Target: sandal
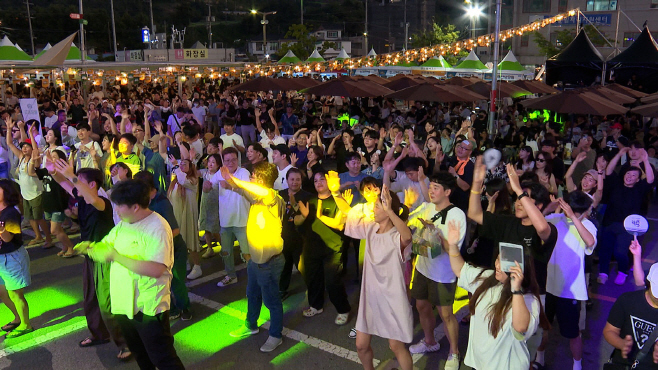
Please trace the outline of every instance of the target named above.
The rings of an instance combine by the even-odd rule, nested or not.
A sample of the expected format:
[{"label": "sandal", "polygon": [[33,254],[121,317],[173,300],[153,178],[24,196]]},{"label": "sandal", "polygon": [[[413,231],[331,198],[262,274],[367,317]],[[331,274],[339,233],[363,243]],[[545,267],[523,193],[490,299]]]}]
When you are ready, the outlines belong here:
[{"label": "sandal", "polygon": [[85,348],[94,346],[104,344],[109,342],[109,340],[101,340],[93,339],[90,337],[88,337],[83,340],[79,342],[79,347]]},{"label": "sandal", "polygon": [[65,251],[61,251],[57,253],[58,258],[59,257],[61,257],[66,253]]},{"label": "sandal", "polygon": [[71,250],[73,251],[67,252],[63,254],[62,255],[63,258],[68,258],[75,257],[76,255],[75,251]]},{"label": "sandal", "polygon": [[20,325],[20,323],[16,323],[10,322],[9,323],[5,325],[0,328],[2,331],[9,332],[13,330]]},{"label": "sandal", "polygon": [[45,242],[43,246],[41,247],[44,249],[49,249],[55,246],[55,244],[52,240],[51,242]]},{"label": "sandal", "polygon": [[121,349],[118,355],[117,356],[118,359],[122,361],[127,361],[131,359],[132,354],[128,347]]},{"label": "sandal", "polygon": [[27,246],[33,246],[41,244],[45,242],[43,238],[39,239],[33,239],[27,243]]},{"label": "sandal", "polygon": [[7,339],[16,338],[26,334],[30,333],[34,331],[34,328],[28,328],[30,329],[17,330],[13,330],[6,335],[6,337]]},{"label": "sandal", "polygon": [[323,309],[316,309],[313,307],[309,307],[309,308],[303,311],[303,316],[308,317],[312,317],[316,315],[321,314],[323,311]]}]

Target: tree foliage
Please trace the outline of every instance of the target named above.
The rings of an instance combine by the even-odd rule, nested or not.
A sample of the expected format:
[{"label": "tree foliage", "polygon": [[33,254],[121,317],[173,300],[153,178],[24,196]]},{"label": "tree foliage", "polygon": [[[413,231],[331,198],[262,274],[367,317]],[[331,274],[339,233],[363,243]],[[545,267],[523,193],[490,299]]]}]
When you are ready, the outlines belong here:
[{"label": "tree foliage", "polygon": [[[279,48],[278,56],[282,57],[290,50],[299,58],[305,61],[316,48],[317,41],[317,37],[313,36],[305,25],[297,24],[292,24],[285,35],[285,39],[294,39],[296,42],[282,43]],[[322,56],[327,49],[336,47],[335,43],[324,41],[319,52]]]},{"label": "tree foliage", "polygon": [[[565,29],[557,32],[556,35],[556,41],[553,42],[545,37],[544,35],[537,31],[533,32],[533,40],[537,45],[542,55],[545,55],[548,59],[558,54],[572,42],[576,35],[574,29]],[[583,28],[594,46],[608,46],[608,42],[613,45],[614,39],[603,38],[592,25],[585,25]]]},{"label": "tree foliage", "polygon": [[[461,34],[457,29],[455,25],[449,24],[443,26],[433,23],[432,28],[412,35],[411,38],[411,47],[416,48],[431,46],[441,44],[450,44],[456,42],[461,38]],[[469,52],[463,50],[456,54],[443,55],[444,57],[450,64],[454,65],[462,58],[466,56]]]}]

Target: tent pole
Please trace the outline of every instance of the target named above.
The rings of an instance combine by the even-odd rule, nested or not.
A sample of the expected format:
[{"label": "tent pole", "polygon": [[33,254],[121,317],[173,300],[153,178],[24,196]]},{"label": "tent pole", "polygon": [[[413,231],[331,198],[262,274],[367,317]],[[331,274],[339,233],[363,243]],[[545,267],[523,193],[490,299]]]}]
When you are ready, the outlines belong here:
[{"label": "tent pole", "polygon": [[493,62],[492,81],[490,99],[491,97],[491,105],[489,111],[488,132],[493,133],[494,131],[494,114],[497,113],[496,107],[497,83],[497,78],[499,58],[500,40],[500,28],[501,16],[502,0],[496,0],[495,30],[494,39]]},{"label": "tent pole", "polygon": [[617,10],[617,18],[615,36],[614,45],[614,49],[613,54],[618,55],[616,54],[619,50],[618,49],[618,38],[619,30],[620,16],[621,16],[620,12],[620,8],[618,5]]},{"label": "tent pole", "polygon": [[620,10],[619,10],[627,19],[639,32],[642,32],[642,29],[641,29],[630,19],[626,13]]}]

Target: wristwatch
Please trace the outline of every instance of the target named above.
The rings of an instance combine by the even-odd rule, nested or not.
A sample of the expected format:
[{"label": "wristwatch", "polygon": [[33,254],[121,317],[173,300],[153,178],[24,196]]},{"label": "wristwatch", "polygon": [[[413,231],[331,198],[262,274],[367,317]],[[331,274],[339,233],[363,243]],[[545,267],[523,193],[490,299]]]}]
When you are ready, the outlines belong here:
[{"label": "wristwatch", "polygon": [[515,295],[522,295],[524,294],[523,291],[519,290],[517,291],[512,291],[512,294]]},{"label": "wristwatch", "polygon": [[527,197],[530,195],[525,191],[517,197],[517,200],[519,200],[523,198],[523,197]]},{"label": "wristwatch", "polygon": [[71,181],[73,184],[77,184],[78,180],[78,178],[79,177],[75,176],[71,179]]}]

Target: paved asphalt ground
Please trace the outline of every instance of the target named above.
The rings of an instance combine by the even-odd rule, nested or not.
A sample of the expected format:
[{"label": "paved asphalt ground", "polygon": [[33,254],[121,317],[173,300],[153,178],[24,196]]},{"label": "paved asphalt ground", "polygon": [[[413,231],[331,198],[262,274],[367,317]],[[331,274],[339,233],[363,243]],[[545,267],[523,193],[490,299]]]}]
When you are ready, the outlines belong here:
[{"label": "paved asphalt ground", "polygon": [[[284,342],[274,353],[264,354],[258,350],[267,338],[267,330],[261,329],[259,334],[240,340],[229,337],[228,333],[242,325],[246,310],[246,270],[239,266],[239,283],[222,289],[215,286],[224,274],[222,259],[217,256],[202,262],[204,275],[199,279],[188,283],[192,300],[193,320],[185,322],[178,320],[172,322],[176,349],[188,369],[314,369],[360,369],[354,340],[348,338],[350,328],[355,324],[358,300],[358,286],[355,282],[354,258],[351,254],[346,279],[353,314],[348,325],[338,327],[333,323],[336,311],[327,299],[324,313],[313,318],[304,318],[300,312],[306,307],[305,286],[299,273],[294,274],[291,286],[292,295],[284,301]],[[115,358],[118,351],[112,343],[89,348],[78,348],[78,342],[88,336],[82,308],[82,257],[65,259],[55,256],[59,248],[45,250],[40,247],[28,248],[31,259],[32,285],[26,290],[35,332],[16,339],[4,339],[4,333],[0,333],[0,369],[55,369],[59,370],[86,369],[138,369],[134,361],[124,363]],[[607,285],[592,284],[594,306],[587,313],[587,329],[584,333],[584,369],[600,369],[612,350],[601,335],[611,304],[621,293],[634,289],[630,277],[624,286],[614,286],[614,271]],[[571,369],[571,358],[567,340],[560,337],[555,326],[546,355],[548,369]],[[443,369],[449,346],[440,323],[437,329],[442,349],[438,352],[414,358],[417,369]],[[652,207],[649,217],[651,230],[645,237],[645,270],[658,258],[658,248],[653,249],[658,217],[658,209]],[[385,340],[376,338],[372,342],[379,369],[391,369],[397,366]],[[468,327],[460,324],[460,351],[466,353]],[[10,315],[4,304],[0,304],[0,324],[10,321]],[[422,337],[422,329],[416,324],[414,343]],[[264,308],[260,320],[267,326],[268,312]]]}]

